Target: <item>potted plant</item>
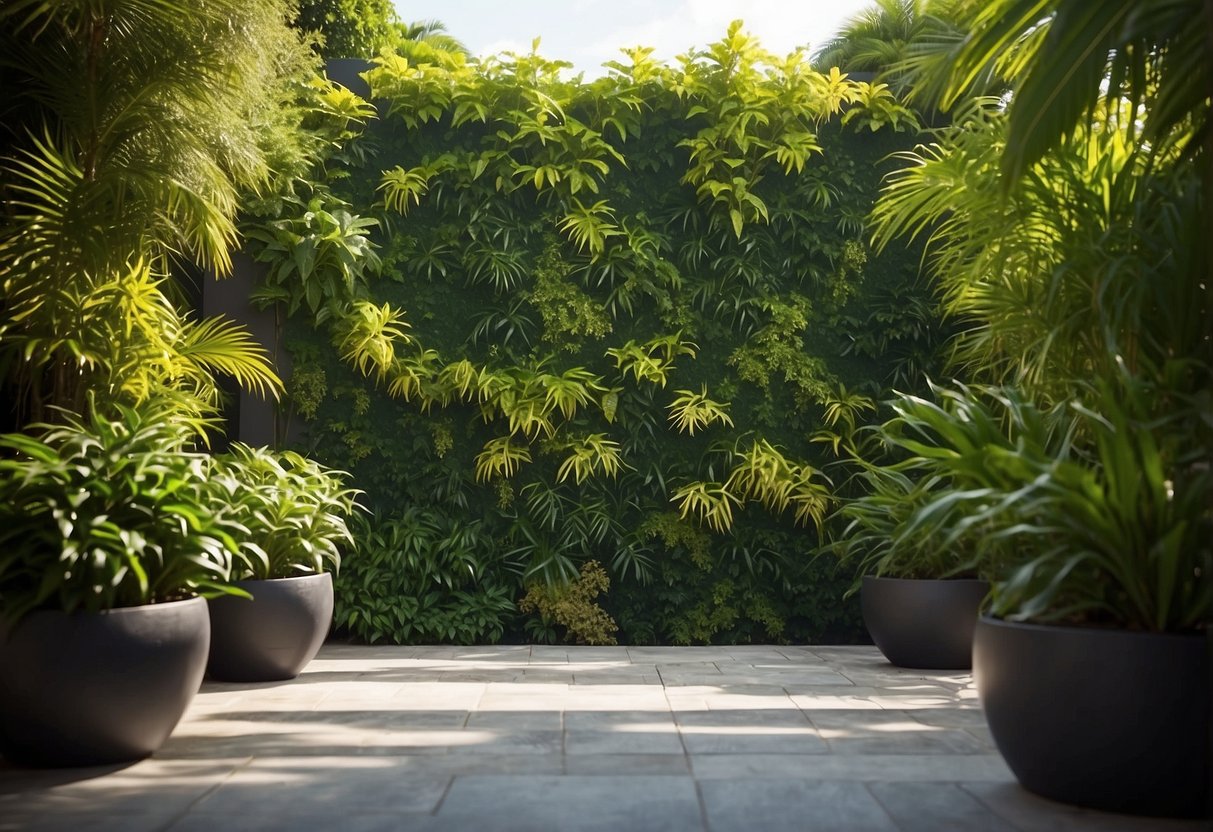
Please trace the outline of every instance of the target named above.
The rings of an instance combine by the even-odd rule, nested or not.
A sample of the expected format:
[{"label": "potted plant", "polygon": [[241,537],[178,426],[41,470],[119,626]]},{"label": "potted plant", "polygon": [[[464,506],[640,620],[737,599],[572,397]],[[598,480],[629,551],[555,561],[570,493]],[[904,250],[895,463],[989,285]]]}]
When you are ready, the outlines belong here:
[{"label": "potted plant", "polygon": [[896,417],[874,429],[880,441],[871,443],[861,450],[851,446],[851,464],[860,467],[855,478],[864,490],[858,496],[843,500],[834,520],[847,524],[821,552],[836,555],[842,564],[854,564],[857,582],[865,625],[875,644],[892,664],[904,667],[932,669],[968,669],[971,665],[972,640],[980,606],[989,590],[972,547],[959,540],[943,546],[940,536],[923,532],[920,524],[913,523],[916,510],[947,486],[947,475],[926,458],[915,455],[881,465],[864,459],[881,446],[914,451],[914,441],[905,435],[913,420],[895,401]]},{"label": "potted plant", "polygon": [[208,669],[211,678],[224,681],[270,681],[296,677],[318,651],[331,625],[333,609],[332,572],[340,566],[340,545],[354,543],[344,520],[355,510],[357,490],[344,487],[345,473],[326,468],[292,451],[274,452],[237,443],[214,462],[232,488],[227,498],[245,533],[239,542],[240,557],[233,575],[235,585],[250,597],[217,597],[209,601],[212,638]]},{"label": "potted plant", "polygon": [[[974,676],[994,740],[1023,786],[1043,796],[1104,810],[1167,816],[1205,816],[1209,810],[1210,722],[1210,664],[1207,633],[1213,612],[1213,476],[1208,464],[1207,404],[1188,402],[1126,374],[1118,381],[1085,387],[1082,397],[1042,412],[1008,389],[951,390],[949,408],[914,400],[905,404],[934,434],[922,450],[954,472],[953,486],[915,510],[914,522],[947,543],[964,536],[1000,564],[1000,577],[993,584],[990,614],[979,619],[974,642]],[[973,426],[989,419],[1005,428],[997,439],[979,435]]]},{"label": "potted plant", "polygon": [[86,765],[134,760],[154,752],[171,733],[202,681],[210,632],[202,591],[222,591],[233,561],[239,527],[211,496],[212,473],[207,455],[187,450],[204,423],[181,416],[184,411],[169,399],[154,399],[138,407],[115,407],[112,418],[91,405],[85,417],[63,415],[64,424],[32,426],[39,434],[0,436],[0,751],[15,764]]}]

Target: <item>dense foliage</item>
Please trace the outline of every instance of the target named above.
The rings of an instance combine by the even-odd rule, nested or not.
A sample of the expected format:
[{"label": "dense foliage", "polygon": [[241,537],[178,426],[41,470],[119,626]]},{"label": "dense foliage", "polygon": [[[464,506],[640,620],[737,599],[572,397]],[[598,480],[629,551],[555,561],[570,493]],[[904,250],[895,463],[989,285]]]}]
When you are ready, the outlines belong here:
[{"label": "dense foliage", "polygon": [[0,437],[0,605],[5,621],[13,621],[29,611],[47,606],[57,609],[94,611],[178,599],[200,591],[218,589],[228,580],[239,557],[236,541],[244,531],[220,494],[233,491],[237,484],[212,466],[208,455],[191,450],[198,427],[177,418],[178,401],[157,397],[138,408],[120,407],[114,420],[90,406],[86,417],[66,416],[65,424],[33,426],[37,435],[7,434]]},{"label": "dense foliage", "polygon": [[[917,234],[930,239],[929,273],[941,290],[945,311],[962,324],[951,354],[980,385],[939,391],[935,402],[903,395],[897,406],[909,461],[931,485],[886,533],[884,550],[913,562],[914,542],[925,536],[962,547],[995,577],[991,610],[1003,618],[1166,631],[1198,630],[1213,619],[1213,396],[1213,315],[1208,203],[1213,179],[1208,127],[1210,63],[1205,36],[1190,24],[1208,11],[1195,2],[1114,2],[1095,6],[1075,0],[998,0],[970,10],[973,35],[957,46],[942,101],[958,98],[972,79],[993,64],[1013,80],[1009,101],[970,101],[934,143],[903,156],[906,168],[891,177],[875,213],[878,242]],[[879,488],[847,509],[852,514],[879,502]]]},{"label": "dense foliage", "polygon": [[358,578],[354,558],[345,567],[365,597],[343,601],[363,635],[409,639],[427,635],[400,607],[450,604],[460,596],[507,589],[491,633],[522,633],[514,604],[532,582],[568,582],[589,559],[605,565],[613,588],[602,604],[617,619],[623,640],[686,642],[850,637],[855,611],[838,600],[850,578],[808,558],[835,489],[823,471],[836,457],[825,431],[827,413],[846,402],[921,383],[941,336],[931,296],[917,281],[917,252],[870,255],[864,225],[890,152],[910,146],[917,121],[885,88],[814,71],[800,53],[777,59],[734,25],[723,40],[666,68],[640,48],[593,83],[562,79],[563,64],[532,54],[477,60],[423,45],[379,60],[367,75],[382,115],[315,181],[305,215],[285,213],[260,225],[254,255],[269,263],[269,281],[296,312],[288,340],[294,361],[290,406],[307,424],[308,446],[327,462],[351,471],[375,510],[373,540],[388,535],[421,558],[465,557],[467,567],[413,583]]},{"label": "dense foliage", "polygon": [[222,319],[198,320],[187,312],[177,275],[182,261],[200,263],[226,274],[241,193],[261,186],[281,146],[271,146],[272,126],[307,66],[307,51],[285,23],[285,0],[207,0],[184,9],[175,4],[114,0],[85,4],[18,0],[0,8],[0,70],[8,97],[2,131],[10,151],[0,165],[3,211],[0,217],[0,276],[5,316],[0,322],[0,384],[6,400],[6,418],[15,426],[55,416],[51,405],[83,410],[88,393],[98,402],[136,402],[164,389],[193,393],[201,409],[218,403],[215,373],[231,374],[243,385],[274,394],[281,387],[264,355],[244,330]]}]

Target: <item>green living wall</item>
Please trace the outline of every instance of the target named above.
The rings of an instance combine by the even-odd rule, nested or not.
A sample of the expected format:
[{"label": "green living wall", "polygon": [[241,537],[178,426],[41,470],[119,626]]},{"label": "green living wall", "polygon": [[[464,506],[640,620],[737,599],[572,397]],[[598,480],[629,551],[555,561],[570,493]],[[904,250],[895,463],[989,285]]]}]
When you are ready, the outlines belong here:
[{"label": "green living wall", "polygon": [[529,53],[476,61],[418,44],[406,55],[384,55],[367,74],[378,111],[357,137],[338,143],[322,170],[250,231],[252,254],[271,265],[259,297],[290,313],[284,340],[294,362],[282,432],[325,463],[352,471],[370,509],[338,581],[337,625],[359,639],[405,641],[570,640],[610,642],[651,643],[850,640],[860,633],[854,602],[842,598],[853,577],[812,556],[844,476],[831,470],[855,425],[891,388],[914,389],[931,369],[941,336],[935,303],[917,279],[921,253],[893,246],[878,255],[870,250],[865,222],[892,154],[918,141],[917,121],[885,88],[813,70],[801,54],[776,59],[734,25],[722,41],[664,67],[639,48],[596,81],[561,80],[563,65]]}]

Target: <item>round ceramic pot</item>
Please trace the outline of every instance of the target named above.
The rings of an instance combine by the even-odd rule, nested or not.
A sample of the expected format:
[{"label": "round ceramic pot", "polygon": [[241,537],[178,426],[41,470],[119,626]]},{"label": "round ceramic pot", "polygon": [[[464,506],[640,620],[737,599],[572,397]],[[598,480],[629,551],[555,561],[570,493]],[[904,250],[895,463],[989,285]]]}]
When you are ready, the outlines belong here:
[{"label": "round ceramic pot", "polygon": [[112,610],[98,613],[39,611],[29,614],[6,633],[0,633],[0,754],[16,764],[43,766],[99,765],[137,760],[154,752],[169,736],[202,683],[211,632],[205,600],[194,599]]},{"label": "round ceramic pot", "polygon": [[862,616],[873,641],[892,664],[909,668],[961,670],[971,667],[972,641],[981,603],[990,589],[985,581],[964,579],[946,580],[902,579],[864,576],[861,589]]},{"label": "round ceramic pot", "polygon": [[1017,780],[1028,790],[1051,799],[1107,811],[1157,816],[1200,817],[1209,814],[1210,750],[1210,660],[1205,638],[1199,635],[1159,634],[1118,630],[1020,624],[982,616],[977,627],[974,648],[974,678],[993,738]]},{"label": "round ceramic pot", "polygon": [[330,628],[334,601],[332,580],[328,572],[311,575],[279,579],[242,581],[234,584],[253,596],[252,600],[231,596],[209,599],[212,637],[207,673],[214,680],[236,682],[255,682],[284,680],[296,677],[318,652]]}]

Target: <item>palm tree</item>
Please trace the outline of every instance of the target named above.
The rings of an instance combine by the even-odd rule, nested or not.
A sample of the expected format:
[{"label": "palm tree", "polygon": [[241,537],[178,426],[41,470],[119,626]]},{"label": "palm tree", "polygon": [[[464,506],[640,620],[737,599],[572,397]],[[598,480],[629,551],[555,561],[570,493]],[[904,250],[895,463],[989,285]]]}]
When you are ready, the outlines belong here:
[{"label": "palm tree", "polygon": [[956,0],[874,0],[873,5],[848,21],[837,35],[825,43],[814,55],[814,64],[820,67],[838,67],[845,72],[871,72],[901,96],[911,92],[914,73],[907,71],[907,64],[926,48],[936,51],[962,39],[965,33],[962,12],[963,3]]},{"label": "palm tree", "polygon": [[298,51],[298,37],[285,26],[286,3],[281,0],[208,0],[187,4],[171,0],[9,0],[0,11],[0,62],[6,89],[17,90],[4,120],[9,156],[0,163],[0,312],[0,372],[16,423],[45,418],[50,405],[79,410],[90,393],[103,401],[140,400],[154,390],[168,388],[196,395],[200,407],[217,400],[212,372],[224,372],[261,393],[275,393],[281,386],[265,356],[245,331],[226,321],[191,319],[172,278],[176,261],[190,260],[224,274],[230,267],[229,250],[236,240],[234,220],[241,191],[258,187],[267,174],[258,126],[285,85],[279,73],[285,56]]},{"label": "palm tree", "polygon": [[439,50],[466,55],[471,54],[465,44],[449,34],[445,24],[439,20],[431,19],[406,23],[399,23],[396,27],[400,40],[404,42],[420,43]]},{"label": "palm tree", "polygon": [[1178,258],[1174,265],[1193,288],[1190,301],[1201,305],[1206,334],[1201,359],[1207,362],[1213,339],[1213,216],[1209,208],[1213,193],[1213,128],[1209,121],[1213,80],[1213,5],[1205,0],[1105,0],[1097,4],[1082,0],[984,0],[972,21],[972,36],[957,53],[944,101],[954,101],[982,68],[997,60],[1015,74],[1016,82],[1009,109],[1005,151],[1001,157],[1002,183],[1007,192],[1019,185],[1041,159],[1069,141],[1099,109],[1129,108],[1135,137],[1157,167],[1167,169],[1177,158],[1199,164],[1198,193],[1189,212],[1197,214],[1192,235],[1178,243],[1181,251],[1196,252],[1196,257]]},{"label": "palm tree", "polygon": [[1169,146],[1189,155],[1198,153],[1203,140],[1207,164],[1213,164],[1213,138],[1208,121],[1213,78],[1213,7],[1205,0],[1103,0],[1097,4],[1082,0],[985,0],[975,6],[971,36],[956,55],[944,103],[954,101],[985,66],[996,60],[1014,70],[1016,85],[1011,107],[1007,151],[1003,158],[1003,170],[1010,178],[1017,178],[1095,112],[1098,103],[1124,101],[1141,114],[1145,129],[1142,138],[1160,151]]}]

